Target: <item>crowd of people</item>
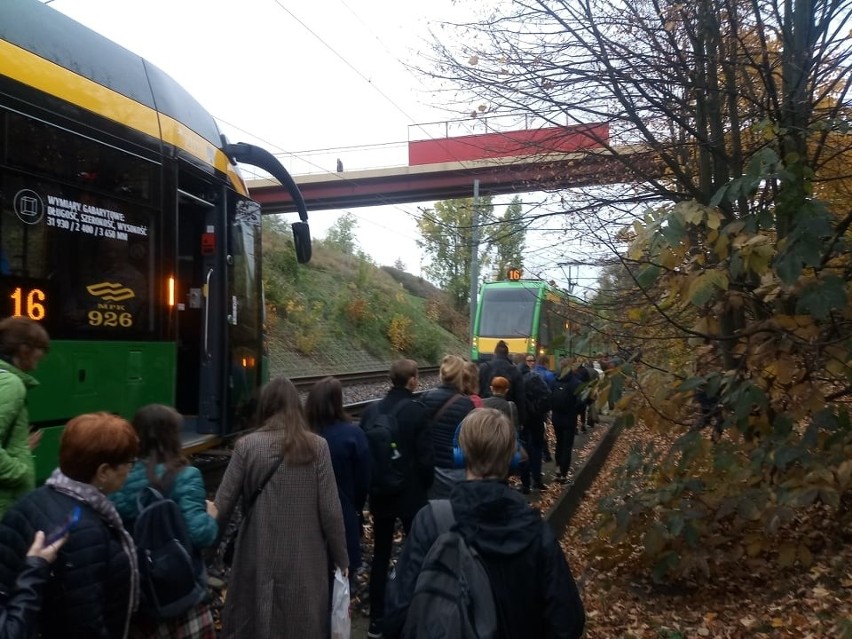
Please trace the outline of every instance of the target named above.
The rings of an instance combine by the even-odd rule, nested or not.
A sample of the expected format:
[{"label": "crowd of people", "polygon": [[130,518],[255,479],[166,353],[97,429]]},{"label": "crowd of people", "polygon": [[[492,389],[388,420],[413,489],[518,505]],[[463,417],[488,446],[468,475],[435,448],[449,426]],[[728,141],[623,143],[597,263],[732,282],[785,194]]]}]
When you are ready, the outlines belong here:
[{"label": "crowd of people", "polygon": [[[293,382],[279,376],[263,386],[257,402],[256,429],[236,441],[231,458],[214,498],[209,501],[200,472],[181,453],[181,415],[171,407],[157,404],[141,407],[131,421],[105,412],[79,415],[67,423],[60,442],[59,465],[43,486],[35,488],[31,449],[39,443],[29,433],[25,391],[36,383],[30,374],[49,347],[49,337],[36,322],[13,317],[0,324],[0,637],[202,638],[329,637],[333,572],[352,578],[361,565],[364,512],[368,508],[374,530],[369,582],[370,621],[368,637],[411,637],[412,620],[431,610],[428,583],[436,549],[450,535],[476,558],[489,585],[488,600],[497,637],[580,637],[586,620],[581,599],[557,539],[523,495],[545,486],[541,462],[548,452],[543,429],[551,419],[556,435],[556,460],[561,478],[567,478],[574,432],[595,422],[582,391],[592,389],[579,367],[566,360],[558,372],[547,371],[546,361],[524,356],[513,362],[504,342],[499,343],[491,360],[479,366],[452,354],[442,358],[439,385],[415,397],[419,381],[417,362],[401,358],[390,367],[391,390],[355,423],[344,411],[340,381],[331,376],[316,383],[303,404]],[[152,573],[159,566],[139,536],[151,493],[174,504],[196,578],[206,580],[202,550],[214,546],[234,512],[241,512],[219,633],[205,592],[184,596],[179,612],[152,601]],[[397,521],[406,536],[394,571],[390,565]],[[567,386],[575,399],[570,405],[555,401]],[[530,390],[541,382],[548,399],[543,403]],[[508,474],[520,473],[521,491],[511,488]],[[435,514],[439,508],[449,513],[450,523]]]}]

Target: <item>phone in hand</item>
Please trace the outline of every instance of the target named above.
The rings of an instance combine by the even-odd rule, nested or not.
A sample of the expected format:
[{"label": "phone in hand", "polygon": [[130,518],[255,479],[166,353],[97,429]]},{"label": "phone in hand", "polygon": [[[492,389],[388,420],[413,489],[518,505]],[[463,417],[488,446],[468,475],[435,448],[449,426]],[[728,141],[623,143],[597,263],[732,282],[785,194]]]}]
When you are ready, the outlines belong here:
[{"label": "phone in hand", "polygon": [[81,517],[81,507],[77,506],[69,514],[61,525],[55,529],[45,538],[44,545],[46,547],[51,545],[69,533],[77,524]]}]

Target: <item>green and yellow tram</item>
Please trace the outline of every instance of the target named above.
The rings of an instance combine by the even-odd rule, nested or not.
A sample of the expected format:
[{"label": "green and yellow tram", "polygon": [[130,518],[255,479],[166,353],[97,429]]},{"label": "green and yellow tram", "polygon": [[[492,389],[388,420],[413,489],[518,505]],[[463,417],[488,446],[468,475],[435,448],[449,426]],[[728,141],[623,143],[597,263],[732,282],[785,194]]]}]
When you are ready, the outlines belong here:
[{"label": "green and yellow tram", "polygon": [[553,369],[561,357],[582,354],[590,354],[592,347],[590,337],[593,333],[590,326],[585,303],[544,280],[513,280],[488,282],[481,284],[472,334],[471,355],[472,361],[486,361],[492,357],[496,344],[501,340],[507,343],[510,353],[518,353],[548,356]]},{"label": "green and yellow tram", "polygon": [[[0,317],[21,314],[43,323],[51,337],[51,349],[35,373],[41,385],[29,394],[29,414],[35,426],[46,430],[36,459],[40,479],[54,466],[58,432],[68,419],[83,412],[106,410],[130,417],[141,404],[160,402],[175,406],[186,418],[184,441],[189,450],[244,428],[254,394],[263,381],[264,358],[261,265],[261,209],[250,197],[236,164],[257,165],[283,183],[299,206],[300,220],[292,225],[297,256],[302,263],[310,259],[310,236],[304,202],[292,178],[269,152],[246,144],[227,144],[212,116],[169,76],[138,56],[36,0],[3,0],[0,8]],[[242,90],[234,99],[251,99]]]}]

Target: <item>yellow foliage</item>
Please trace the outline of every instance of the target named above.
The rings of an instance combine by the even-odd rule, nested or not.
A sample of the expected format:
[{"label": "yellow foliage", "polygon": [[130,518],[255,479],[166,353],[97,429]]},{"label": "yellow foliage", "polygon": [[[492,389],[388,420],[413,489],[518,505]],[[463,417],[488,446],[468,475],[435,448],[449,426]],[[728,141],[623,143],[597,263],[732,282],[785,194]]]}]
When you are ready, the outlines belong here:
[{"label": "yellow foliage", "polygon": [[405,316],[396,313],[391,320],[388,329],[388,337],[393,348],[400,352],[405,352],[410,348],[412,336],[411,335],[412,320]]}]

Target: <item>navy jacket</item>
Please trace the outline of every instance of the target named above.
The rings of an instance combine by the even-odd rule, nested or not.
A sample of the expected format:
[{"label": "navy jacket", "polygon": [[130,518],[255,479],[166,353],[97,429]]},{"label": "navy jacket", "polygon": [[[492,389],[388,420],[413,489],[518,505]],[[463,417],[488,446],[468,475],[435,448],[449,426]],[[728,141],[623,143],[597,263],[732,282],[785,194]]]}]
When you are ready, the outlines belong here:
[{"label": "navy jacket", "polygon": [[371,404],[361,417],[361,424],[365,424],[380,414],[386,414],[396,408],[401,402],[405,404],[397,410],[396,417],[400,432],[399,450],[403,458],[411,461],[406,467],[406,480],[402,491],[396,495],[370,495],[370,512],[377,517],[389,517],[412,518],[427,501],[427,493],[434,479],[434,456],[431,431],[431,424],[424,404],[415,400],[412,392],[405,388],[393,387],[382,400]]},{"label": "navy jacket", "polygon": [[[520,494],[502,482],[493,480],[463,481],[454,487],[450,499],[458,531],[480,554],[489,577],[498,613],[501,639],[551,638],[576,639],[582,635],[585,622],[584,608],[564,554],[550,528]],[[389,582],[383,631],[386,638],[400,637],[408,609],[425,557],[438,535],[437,524],[430,508],[424,508],[417,515],[398,562],[394,578]]]},{"label": "navy jacket", "polygon": [[370,453],[366,436],[360,428],[349,422],[337,422],[323,428],[320,434],[325,438],[328,444],[344,521],[350,570],[355,572],[361,565],[360,535],[361,531],[361,514],[367,498],[370,481]]},{"label": "navy jacket", "polygon": [[469,397],[461,394],[454,402],[443,411],[438,420],[434,419],[446,402],[458,392],[455,388],[449,385],[442,385],[427,391],[421,395],[420,400],[425,406],[427,414],[431,421],[431,431],[435,466],[441,468],[454,468],[452,445],[453,439],[458,425],[468,413],[474,409],[473,403]]},{"label": "navy jacket", "polygon": [[120,532],[112,528],[89,506],[48,486],[42,486],[19,499],[6,514],[0,524],[0,599],[5,599],[14,589],[16,580],[24,565],[24,558],[37,530],[48,533],[61,524],[75,507],[81,506],[81,519],[60,551],[44,589],[44,602],[37,621],[42,638],[49,639],[109,639],[122,637],[130,610],[131,568],[129,560],[122,547]]}]

